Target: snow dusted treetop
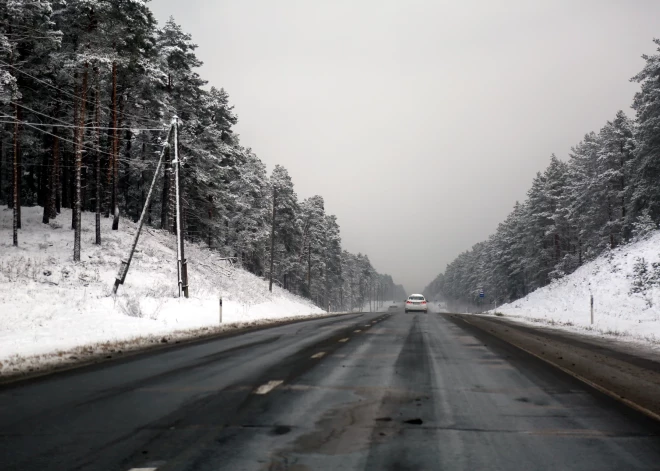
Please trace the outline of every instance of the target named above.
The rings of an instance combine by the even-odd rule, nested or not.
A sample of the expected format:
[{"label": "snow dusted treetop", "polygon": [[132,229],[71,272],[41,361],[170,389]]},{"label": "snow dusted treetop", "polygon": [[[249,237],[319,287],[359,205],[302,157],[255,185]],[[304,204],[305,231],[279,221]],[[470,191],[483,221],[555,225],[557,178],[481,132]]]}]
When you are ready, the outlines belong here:
[{"label": "snow dusted treetop", "polygon": [[[637,186],[633,196],[637,210],[648,207],[654,220],[660,218],[660,186],[657,181],[660,176],[660,128],[660,54],[642,56],[646,63],[643,69],[630,80],[641,83],[641,89],[635,96],[633,103],[637,116],[638,124],[636,132],[636,137],[638,146],[637,153],[638,164],[637,171]],[[660,39],[654,39],[654,42],[658,47],[660,53]]]}]

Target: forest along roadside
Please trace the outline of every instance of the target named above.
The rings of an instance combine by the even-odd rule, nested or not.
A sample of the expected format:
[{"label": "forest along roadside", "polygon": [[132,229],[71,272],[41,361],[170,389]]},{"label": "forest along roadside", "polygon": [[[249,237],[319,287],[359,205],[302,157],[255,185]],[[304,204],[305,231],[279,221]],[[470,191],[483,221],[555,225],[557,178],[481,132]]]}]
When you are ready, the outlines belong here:
[{"label": "forest along roadside", "polygon": [[445,315],[454,322],[470,329],[473,334],[493,335],[559,368],[633,408],[638,410],[655,419],[660,421],[660,353],[642,345],[629,344],[596,338],[545,327],[528,326],[504,319],[488,317],[483,315],[455,314]]}]

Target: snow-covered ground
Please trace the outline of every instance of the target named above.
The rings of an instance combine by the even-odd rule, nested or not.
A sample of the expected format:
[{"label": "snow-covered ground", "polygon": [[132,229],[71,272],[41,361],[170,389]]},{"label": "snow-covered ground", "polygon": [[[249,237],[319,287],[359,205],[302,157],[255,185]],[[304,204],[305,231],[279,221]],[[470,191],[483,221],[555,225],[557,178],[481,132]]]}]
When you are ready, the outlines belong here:
[{"label": "snow-covered ground", "polygon": [[[649,271],[648,276],[652,277],[654,263],[660,262],[660,230],[645,239],[613,250],[586,264],[573,273],[512,303],[500,306],[490,313],[498,312],[520,321],[550,324],[560,328],[647,342],[655,344],[660,344],[660,280],[645,282],[645,289],[640,292],[632,292],[636,280],[634,267],[643,257]],[[594,301],[594,324],[590,320],[590,297],[593,293]],[[660,275],[660,263],[656,270]]]},{"label": "snow-covered ground", "polygon": [[223,325],[227,328],[237,324],[251,324],[325,313],[308,301],[277,287],[270,294],[267,282],[241,269],[233,269],[231,278],[220,272],[229,268],[219,255],[197,244],[186,244],[186,252],[189,268],[190,299],[177,298],[176,247],[174,238],[164,231],[145,228],[142,232],[136,253],[124,284],[116,297],[110,294],[120,260],[126,257],[137,225],[121,218],[119,231],[111,231],[111,219],[102,218],[102,247],[94,245],[94,214],[83,213],[81,262],[73,263],[73,235],[70,210],[64,210],[49,226],[41,223],[42,208],[22,208],[23,229],[19,230],[19,248],[12,247],[12,210],[0,208],[0,375],[10,373],[29,365],[51,361],[57,357],[70,357],[69,353],[88,348],[95,351],[101,346],[108,351],[115,350],[118,342],[130,348],[143,342],[159,341],[165,336],[180,338],[219,328],[219,297],[223,296]]}]

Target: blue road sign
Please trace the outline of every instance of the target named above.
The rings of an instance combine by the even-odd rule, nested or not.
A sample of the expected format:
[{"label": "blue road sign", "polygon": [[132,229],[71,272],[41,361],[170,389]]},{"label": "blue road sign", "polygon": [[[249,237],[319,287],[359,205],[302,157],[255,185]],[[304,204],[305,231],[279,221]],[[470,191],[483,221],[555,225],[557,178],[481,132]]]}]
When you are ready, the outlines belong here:
[{"label": "blue road sign", "polygon": [[479,293],[479,297],[482,298],[486,297],[485,296],[484,290],[482,289],[480,289]]}]

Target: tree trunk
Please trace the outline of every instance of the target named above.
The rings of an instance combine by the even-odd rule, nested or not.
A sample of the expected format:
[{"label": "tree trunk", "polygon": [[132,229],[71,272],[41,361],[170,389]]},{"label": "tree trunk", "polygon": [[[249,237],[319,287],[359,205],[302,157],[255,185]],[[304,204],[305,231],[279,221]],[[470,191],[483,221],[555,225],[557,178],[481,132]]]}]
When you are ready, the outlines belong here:
[{"label": "tree trunk", "polygon": [[[49,162],[51,155],[47,150],[50,136],[43,134],[43,150],[41,158],[41,164],[37,167],[38,181],[38,190],[37,205],[42,206],[45,210],[43,217],[48,218],[47,204],[49,183],[47,180],[49,176],[50,163]],[[37,165],[35,159],[35,165]]]},{"label": "tree trunk", "polygon": [[171,190],[169,193],[168,210],[168,215],[169,229],[170,233],[175,234],[177,230],[176,205],[176,192],[175,187],[176,173],[176,169],[172,167],[172,171],[170,173],[170,177],[169,186]]},{"label": "tree trunk", "polygon": [[307,282],[310,300],[312,297],[311,276],[311,235],[308,240],[308,263],[307,278]]},{"label": "tree trunk", "polygon": [[3,201],[4,189],[3,185],[3,181],[5,162],[6,155],[5,148],[5,125],[3,124],[0,128],[0,202]]},{"label": "tree trunk", "polygon": [[[16,210],[18,215],[17,228],[20,229],[22,228],[22,180],[23,174],[22,159],[20,143],[20,139],[18,137],[18,133],[17,131],[15,146],[16,155],[18,170],[16,183],[17,189],[17,195],[16,193],[17,201]],[[16,120],[20,120],[20,109],[16,108]]]},{"label": "tree trunk", "polygon": [[77,156],[77,150],[79,134],[80,106],[79,98],[80,89],[78,85],[78,75],[77,71],[74,75],[75,90],[74,107],[74,144],[73,155],[70,161],[69,168],[73,167],[75,169],[73,172],[73,176],[69,172],[70,180],[69,192],[72,188],[70,203],[72,209],[71,214],[71,227],[75,232],[76,226],[76,218],[77,192]]},{"label": "tree trunk", "polygon": [[579,239],[578,244],[578,255],[579,261],[578,259],[579,265],[577,266],[582,266],[582,261],[583,263],[582,256],[582,243],[581,239]]},{"label": "tree trunk", "polygon": [[275,228],[276,216],[276,202],[277,192],[275,188],[273,190],[273,203],[272,216],[271,239],[271,245],[270,250],[271,248],[270,259],[270,274],[269,291],[272,292],[273,279],[274,257]]},{"label": "tree trunk", "polygon": [[55,180],[54,187],[55,195],[54,200],[56,213],[59,214],[61,213],[62,203],[62,179],[60,147],[59,135],[56,132],[54,140],[54,174]]},{"label": "tree trunk", "polygon": [[[621,207],[621,226],[622,236],[623,240],[628,241],[629,239],[629,233],[628,228],[626,222],[626,216],[625,193],[625,186],[626,182],[625,177],[625,162],[622,157],[620,162],[621,176],[620,183],[621,199],[620,203]],[[623,144],[620,144],[620,151],[622,155],[624,151]]]},{"label": "tree trunk", "polygon": [[[614,249],[616,245],[615,238],[613,231],[613,208],[611,203],[612,202],[608,201],[608,218],[610,223],[609,234],[610,249]],[[609,196],[608,199],[609,200]]]},{"label": "tree trunk", "polygon": [[112,198],[112,209],[113,219],[112,230],[118,230],[119,218],[117,187],[118,183],[118,155],[119,141],[117,111],[117,63],[113,61],[112,70],[112,115],[113,127],[112,134],[113,140],[112,145],[113,175]]},{"label": "tree trunk", "polygon": [[19,172],[18,142],[19,124],[19,112],[18,105],[15,103],[15,118],[13,142],[13,156],[14,154],[13,170],[13,245],[18,247],[18,232],[20,221],[19,209],[20,205],[19,190],[19,179],[20,181]]},{"label": "tree trunk", "polygon": [[[125,134],[125,160],[123,164],[125,169],[123,173],[123,178],[120,178],[119,182],[120,186],[119,190],[123,196],[123,199],[125,207],[125,213],[129,216],[134,213],[134,206],[129,196],[131,171],[131,164],[132,138],[132,134],[130,130],[127,130]],[[135,216],[133,221],[137,221],[138,216]],[[120,118],[120,127],[122,122]]]},{"label": "tree trunk", "polygon": [[95,66],[95,120],[96,128],[95,151],[96,155],[95,176],[95,245],[101,245],[101,160],[100,147],[101,143],[100,116],[100,87],[99,68]]},{"label": "tree trunk", "polygon": [[[57,129],[55,125],[52,130],[53,138],[52,144],[53,144],[51,161],[50,176],[50,194],[48,198],[49,204],[48,210],[50,219],[56,218],[59,211],[58,193],[59,179],[59,141]],[[55,108],[54,114],[56,118],[59,116],[59,102]]]},{"label": "tree trunk", "polygon": [[141,155],[140,160],[141,158],[142,168],[139,173],[138,185],[138,192],[140,195],[140,200],[135,213],[135,223],[139,219],[141,208],[143,208],[146,202],[145,184],[147,180],[146,177],[145,161],[146,147],[146,143],[142,135]]},{"label": "tree trunk", "polygon": [[42,196],[43,212],[42,223],[47,224],[49,223],[51,214],[52,198],[51,185],[53,180],[52,167],[52,154],[44,151],[43,164],[41,172],[42,176],[42,186],[41,190]]},{"label": "tree trunk", "polygon": [[83,78],[83,83],[81,93],[79,128],[77,134],[78,139],[76,145],[76,197],[75,218],[74,253],[74,261],[80,261],[81,241],[81,221],[82,203],[83,203],[81,191],[82,160],[83,156],[83,145],[86,103],[87,93],[88,71],[88,65],[86,62]]},{"label": "tree trunk", "polygon": [[212,195],[208,195],[209,206],[208,209],[208,216],[209,220],[208,227],[207,243],[209,248],[212,248],[212,229],[213,207],[213,197]]},{"label": "tree trunk", "polygon": [[[108,150],[106,174],[106,181],[104,209],[104,217],[109,219],[113,206],[114,208],[113,187],[114,161],[112,150],[112,130],[108,131]],[[112,120],[110,120],[108,127],[112,129]]]}]

